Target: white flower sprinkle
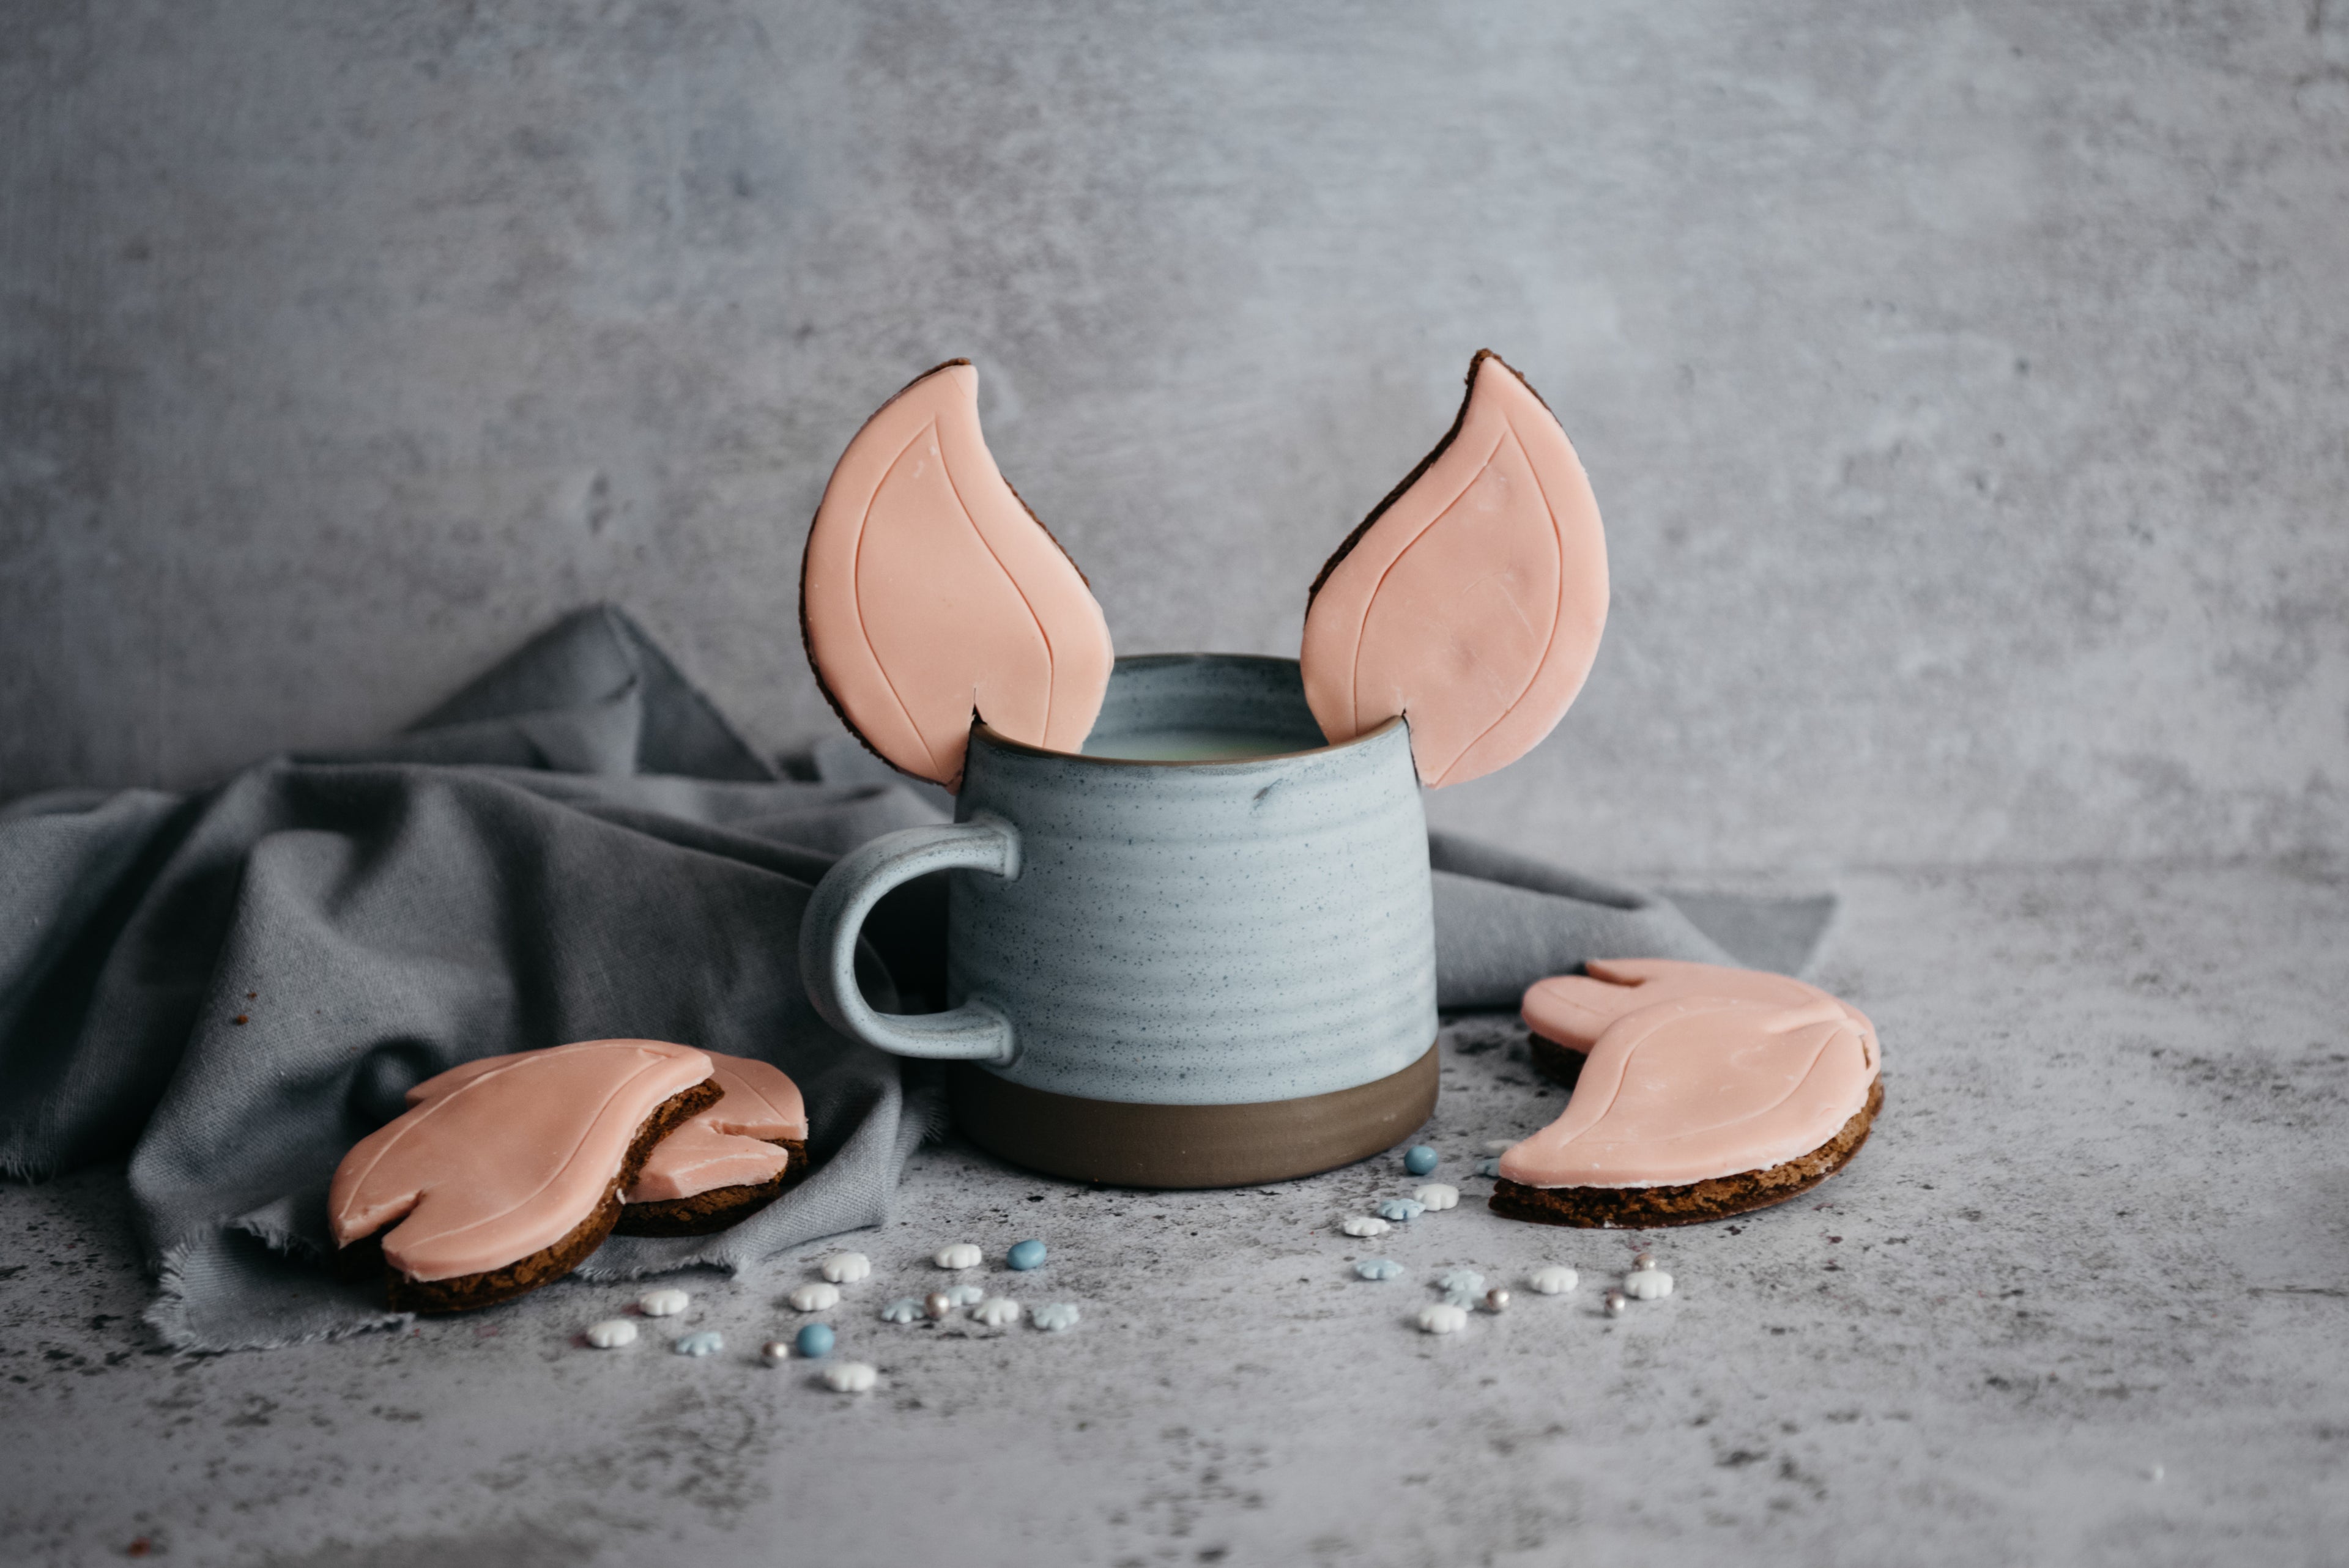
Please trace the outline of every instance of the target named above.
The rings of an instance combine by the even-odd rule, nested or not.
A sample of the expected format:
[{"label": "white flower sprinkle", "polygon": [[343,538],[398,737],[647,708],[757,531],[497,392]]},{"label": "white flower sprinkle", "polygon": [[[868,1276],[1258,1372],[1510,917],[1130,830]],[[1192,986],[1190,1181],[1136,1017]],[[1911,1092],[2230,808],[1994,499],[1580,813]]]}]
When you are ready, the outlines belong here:
[{"label": "white flower sprinkle", "polygon": [[1626,1278],[1622,1287],[1625,1294],[1633,1298],[1643,1301],[1660,1299],[1670,1295],[1673,1289],[1673,1275],[1661,1269],[1652,1267],[1632,1271]]},{"label": "white flower sprinkle", "polygon": [[934,1257],[937,1267],[952,1270],[963,1270],[977,1266],[983,1261],[983,1253],[977,1245],[967,1243],[957,1243],[941,1249]]},{"label": "white flower sprinkle", "polygon": [[1575,1290],[1578,1283],[1578,1273],[1568,1265],[1552,1264],[1538,1268],[1532,1273],[1527,1283],[1532,1290],[1545,1295],[1557,1295],[1569,1293]]},{"label": "white flower sprinkle", "polygon": [[589,1346],[601,1349],[615,1349],[632,1345],[638,1336],[636,1324],[625,1318],[615,1318],[596,1323],[585,1330],[585,1338]]},{"label": "white flower sprinkle", "polygon": [[828,1365],[821,1374],[823,1382],[832,1389],[844,1393],[864,1393],[874,1388],[877,1381],[877,1370],[872,1365],[860,1362],[843,1362]]},{"label": "white flower sprinkle", "polygon": [[1373,1237],[1385,1234],[1391,1228],[1387,1221],[1372,1216],[1353,1216],[1341,1222],[1340,1230],[1347,1235],[1359,1238]]},{"label": "white flower sprinkle", "polygon": [[1413,1197],[1429,1212],[1437,1212],[1454,1209],[1459,1204],[1460,1193],[1456,1187],[1448,1183],[1433,1183],[1416,1189]]},{"label": "white flower sprinkle", "polygon": [[663,1288],[646,1293],[637,1303],[638,1309],[645,1316],[664,1317],[682,1314],[689,1305],[690,1297],[683,1289]]},{"label": "white flower sprinkle", "polygon": [[791,1291],[786,1299],[791,1306],[803,1313],[823,1311],[837,1305],[841,1299],[841,1293],[836,1285],[827,1283],[816,1282],[802,1284]]},{"label": "white flower sprinkle", "polygon": [[1000,1327],[1018,1322],[1023,1309],[1014,1299],[994,1295],[984,1300],[969,1310],[972,1319],[987,1326]]},{"label": "white flower sprinkle", "polygon": [[854,1283],[866,1279],[873,1273],[870,1260],[865,1254],[856,1252],[843,1252],[826,1258],[820,1268],[824,1280],[836,1284]]},{"label": "white flower sprinkle", "polygon": [[1446,1304],[1433,1304],[1422,1308],[1417,1315],[1417,1326],[1423,1332],[1435,1335],[1453,1334],[1465,1327],[1468,1319],[1467,1311],[1462,1306]]}]

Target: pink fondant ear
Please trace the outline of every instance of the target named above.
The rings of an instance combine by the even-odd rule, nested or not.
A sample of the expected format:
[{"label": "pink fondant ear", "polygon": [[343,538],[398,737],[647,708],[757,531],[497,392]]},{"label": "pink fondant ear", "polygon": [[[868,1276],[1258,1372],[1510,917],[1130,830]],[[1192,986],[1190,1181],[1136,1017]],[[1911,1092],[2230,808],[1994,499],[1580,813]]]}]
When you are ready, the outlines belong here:
[{"label": "pink fondant ear", "polygon": [[1319,724],[1332,743],[1353,738],[1400,714],[1408,718],[1419,778],[1430,787],[1463,782],[1514,762],[1550,732],[1578,695],[1597,650],[1609,603],[1604,540],[1595,500],[1576,452],[1548,408],[1516,372],[1488,349],[1471,361],[1466,397],[1452,431],[1326,563],[1309,595],[1301,655],[1307,697]]},{"label": "pink fondant ear", "polygon": [[838,460],[812,527],[803,560],[801,603],[803,641],[820,683],[845,723],[877,754],[905,772],[958,788],[973,715],[1012,739],[1057,750],[1076,751],[1100,711],[1113,657],[1105,621],[1081,573],[999,474],[978,427],[976,370],[957,359],[914,381],[870,418]]},{"label": "pink fondant ear", "polygon": [[1530,1030],[1572,1050],[1588,1052],[1607,1027],[1623,1016],[1663,1002],[1696,998],[1721,998],[1799,1010],[1831,1002],[1858,1030],[1871,1064],[1874,1058],[1874,1026],[1859,1010],[1816,986],[1786,975],[1680,959],[1591,959],[1587,975],[1553,976],[1534,983],[1524,995],[1520,1015]]},{"label": "pink fondant ear", "polygon": [[1610,1025],[1593,1047],[1565,1111],[1552,1125],[1513,1147],[1499,1162],[1502,1178],[1528,1185],[1619,1187],[1691,1183],[1772,1167],[1822,1147],[1868,1103],[1876,1068],[1855,1024],[1829,999],[1800,1009],[1716,997],[1693,997],[1641,1008]]}]

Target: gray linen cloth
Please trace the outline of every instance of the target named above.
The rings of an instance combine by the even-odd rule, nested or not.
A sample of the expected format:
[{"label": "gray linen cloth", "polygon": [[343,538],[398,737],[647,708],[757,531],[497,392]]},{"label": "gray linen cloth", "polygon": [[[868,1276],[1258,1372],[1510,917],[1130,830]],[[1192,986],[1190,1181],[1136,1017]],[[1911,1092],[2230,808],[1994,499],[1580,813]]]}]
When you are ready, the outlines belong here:
[{"label": "gray linen cloth", "polygon": [[[23,1180],[122,1158],[159,1293],[148,1319],[172,1346],[209,1350],[275,1346],[400,1324],[374,1286],[338,1284],[326,1266],[326,1185],[345,1150],[400,1110],[407,1088],[462,1060],[590,1037],[660,1037],[776,1062],[803,1088],[815,1173],[761,1213],[711,1238],[612,1239],[579,1272],[616,1279],[698,1264],[750,1271],[813,1239],[883,1222],[910,1152],[945,1124],[936,1075],[843,1038],[814,1015],[797,980],[797,924],[812,887],[836,856],[874,835],[948,815],[944,793],[897,777],[843,737],[819,745],[783,773],[751,749],[624,613],[599,606],[570,616],[398,738],[357,752],[270,758],[203,792],[56,790],[0,808],[0,1171]],[[1670,901],[1592,882],[1468,840],[1435,835],[1439,1000],[1446,1009],[1512,1007],[1529,981],[1608,954],[1733,959]],[[943,891],[933,879],[892,893],[866,925],[865,986],[879,1006],[914,1010],[944,1005]],[[1713,900],[1707,921],[1747,960],[1798,968],[1832,909],[1828,901]]]}]

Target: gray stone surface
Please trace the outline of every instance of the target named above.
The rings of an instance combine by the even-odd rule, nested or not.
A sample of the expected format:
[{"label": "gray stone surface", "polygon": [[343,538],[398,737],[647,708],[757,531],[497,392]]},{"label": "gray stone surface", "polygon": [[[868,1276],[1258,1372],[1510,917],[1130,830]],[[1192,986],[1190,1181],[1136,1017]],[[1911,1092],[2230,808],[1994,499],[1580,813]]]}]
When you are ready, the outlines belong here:
[{"label": "gray stone surface", "polygon": [[1329,549],[1444,428],[1473,348],[1505,350],[1559,409],[1593,472],[1613,541],[1615,617],[1587,697],[1528,762],[1439,799],[1444,825],[1517,831],[1583,864],[1772,867],[2347,849],[2349,290],[2349,20],[2339,5],[1607,5],[786,4],[313,5],[0,0],[0,796],[50,782],[190,781],[279,747],[360,741],[415,715],[558,613],[599,595],[624,601],[765,739],[828,726],[791,625],[800,541],[831,462],[864,413],[915,371],[957,353],[984,366],[988,430],[1006,470],[1091,572],[1123,648],[1292,652],[1307,583]]},{"label": "gray stone surface", "polygon": [[[1871,1011],[1886,1047],[1888,1109],[1855,1165],[1806,1201],[1744,1221],[1641,1238],[1513,1225],[1483,1210],[1469,1169],[1482,1140],[1532,1130],[1562,1102],[1529,1078],[1516,1026],[1481,1018],[1451,1028],[1434,1140],[1470,1202],[1368,1244],[1338,1234],[1337,1220],[1413,1184],[1392,1158],[1272,1190],[1187,1195],[1088,1191],[1018,1175],[953,1144],[923,1155],[892,1225],[849,1238],[879,1265],[827,1318],[885,1382],[860,1399],[755,1364],[756,1344],[795,1320],[780,1297],[812,1267],[738,1284],[698,1275],[696,1308],[622,1354],[577,1348],[572,1336],[635,1293],[566,1283],[506,1309],[388,1335],[256,1356],[172,1357],[138,1326],[143,1296],[111,1174],[0,1190],[0,1529],[11,1563],[109,1561],[142,1537],[173,1562],[425,1565],[678,1562],[1523,1564],[1593,1561],[2131,1564],[2335,1562],[2349,1522],[2349,1047],[2348,866],[2308,861],[2220,869],[1966,870],[1856,874],[1816,977]],[[1077,1301],[1085,1321],[1070,1334],[885,1326],[877,1306],[939,1281],[926,1255],[959,1237],[988,1249],[985,1283],[1027,1302]],[[1407,1326],[1438,1266],[1467,1264],[1506,1282],[1550,1258],[1579,1267],[1582,1289],[1433,1340]],[[1659,1247],[1681,1288],[1610,1323],[1597,1299],[1644,1238]],[[695,1362],[666,1351],[673,1333],[720,1328],[727,1353]],[[1000,1254],[1027,1234],[1050,1243],[1046,1270],[1009,1275]],[[1410,1265],[1402,1280],[1360,1283],[1347,1263],[1375,1249]]]}]

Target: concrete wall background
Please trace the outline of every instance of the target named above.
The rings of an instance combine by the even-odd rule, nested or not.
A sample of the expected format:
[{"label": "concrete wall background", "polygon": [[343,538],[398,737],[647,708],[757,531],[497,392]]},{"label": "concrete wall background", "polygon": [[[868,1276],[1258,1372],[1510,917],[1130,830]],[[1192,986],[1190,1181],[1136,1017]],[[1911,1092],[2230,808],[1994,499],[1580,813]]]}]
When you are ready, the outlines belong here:
[{"label": "concrete wall background", "polygon": [[605,596],[634,609],[756,737],[776,743],[833,724],[804,668],[792,618],[799,546],[832,460],[867,411],[908,377],[951,354],[978,360],[1000,465],[1092,576],[1122,649],[1294,652],[1305,587],[1327,552],[1447,425],[1470,351],[1499,347],[1558,409],[1592,473],[1610,530],[1615,610],[1592,684],[1558,734],[1516,769],[1436,798],[1436,816],[1600,866],[1713,872],[1894,861],[2349,851],[2349,6],[2294,4],[1858,8],[1830,4],[1198,5],[48,4],[0,0],[0,796],[64,781],[189,783],[275,748],[355,741],[405,721],[564,609]]}]

